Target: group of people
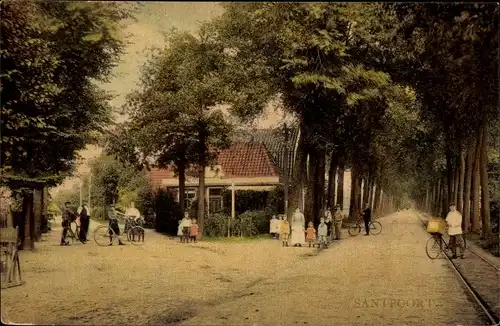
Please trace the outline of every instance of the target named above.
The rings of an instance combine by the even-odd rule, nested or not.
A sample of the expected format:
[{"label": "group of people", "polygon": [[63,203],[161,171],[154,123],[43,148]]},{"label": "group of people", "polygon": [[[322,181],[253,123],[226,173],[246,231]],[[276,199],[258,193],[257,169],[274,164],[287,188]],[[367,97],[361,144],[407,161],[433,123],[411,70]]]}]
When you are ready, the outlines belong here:
[{"label": "group of people", "polygon": [[321,217],[317,230],[314,227],[313,222],[309,222],[307,230],[305,226],[305,217],[298,207],[293,215],[291,227],[287,219],[282,215],[272,217],[270,223],[270,232],[273,238],[279,238],[281,241],[283,246],[305,246],[308,244],[310,248],[317,242],[318,246],[326,247],[328,244],[328,238],[335,240],[340,240],[340,237],[342,222],[345,217],[339,205],[336,205],[333,217],[329,209],[325,209],[324,217]]},{"label": "group of people", "polygon": [[192,242],[196,243],[197,237],[199,232],[199,228],[196,219],[191,219],[188,212],[185,212],[183,219],[178,221],[178,230],[177,234],[179,237],[181,243],[185,243]]},{"label": "group of people", "polygon": [[[69,244],[66,240],[67,234],[72,222],[75,222],[79,227],[79,231],[76,235],[82,243],[86,243],[88,241],[87,237],[90,223],[90,209],[85,201],[78,209],[76,213],[72,210],[70,202],[66,202],[62,211],[62,232],[60,246],[66,246]],[[107,212],[109,226],[118,238],[118,245],[124,245],[120,237],[120,229],[118,223],[118,216],[121,215],[121,216],[133,219],[136,225],[141,224],[142,220],[141,214],[135,206],[134,202],[131,202],[130,206],[123,215],[115,209],[115,205],[109,205]],[[113,245],[111,241],[109,245]]]},{"label": "group of people", "polygon": [[79,226],[79,234],[77,235],[82,243],[87,243],[87,237],[90,221],[90,209],[85,201],[82,206],[79,207],[76,213],[72,210],[70,206],[71,202],[66,202],[62,211],[62,231],[60,245],[62,246],[66,246],[69,244],[66,240],[67,234],[70,227],[71,223],[75,221]]}]

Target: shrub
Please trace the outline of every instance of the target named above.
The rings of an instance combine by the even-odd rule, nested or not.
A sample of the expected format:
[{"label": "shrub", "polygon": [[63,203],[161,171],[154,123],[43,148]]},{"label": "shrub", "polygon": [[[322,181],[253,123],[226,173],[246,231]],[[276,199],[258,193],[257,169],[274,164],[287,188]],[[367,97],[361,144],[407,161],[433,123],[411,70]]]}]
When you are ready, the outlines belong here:
[{"label": "shrub", "polygon": [[[230,216],[223,214],[217,213],[219,214],[213,214],[205,218],[204,225],[204,231],[206,236],[213,237],[218,237],[227,236]],[[232,220],[230,225],[232,230],[234,228],[234,220]]]},{"label": "shrub", "polygon": [[183,216],[182,212],[179,205],[171,194],[161,188],[155,195],[155,200],[154,205],[156,218],[155,219],[155,230],[158,232],[170,234],[177,234],[178,222]]},{"label": "shrub", "polygon": [[239,216],[240,222],[241,223],[240,230],[243,235],[252,236],[259,234],[265,234],[269,232],[269,225],[270,219],[273,213],[271,208],[266,208],[268,209],[257,211],[248,211],[244,213]]},{"label": "shrub", "polygon": [[155,227],[155,194],[153,190],[149,185],[140,189],[137,196],[136,207],[141,213],[145,220],[144,227],[151,228]]}]

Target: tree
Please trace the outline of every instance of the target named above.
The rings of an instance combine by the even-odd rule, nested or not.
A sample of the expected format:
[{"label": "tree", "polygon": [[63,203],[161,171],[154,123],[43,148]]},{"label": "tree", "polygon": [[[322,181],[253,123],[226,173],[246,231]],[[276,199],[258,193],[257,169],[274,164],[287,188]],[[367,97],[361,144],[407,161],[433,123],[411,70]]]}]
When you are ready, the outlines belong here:
[{"label": "tree", "polygon": [[[109,97],[96,86],[95,81],[103,80],[109,74],[124,45],[117,32],[119,21],[127,17],[127,12],[117,3],[104,3],[92,4],[75,2],[59,3],[58,4],[22,2],[2,2],[1,45],[2,72],[1,77],[2,115],[2,141],[1,166],[2,176],[1,183],[13,189],[23,189],[26,216],[32,216],[32,189],[56,185],[72,172],[77,150],[83,149],[108,119],[109,108],[106,102]],[[32,228],[37,221],[27,219],[24,233],[27,239],[26,246],[33,247],[34,232]]]},{"label": "tree", "polygon": [[[156,166],[165,167],[174,164],[179,175],[180,204],[183,205],[184,174],[190,166],[197,169],[199,179],[197,216],[200,228],[200,234],[203,234],[203,223],[205,211],[205,168],[213,162],[218,150],[228,146],[232,127],[221,110],[216,108],[218,104],[224,104],[226,97],[226,85],[220,75],[224,67],[224,49],[213,40],[210,30],[202,29],[198,37],[182,32],[173,31],[164,50],[153,56],[144,68],[140,88],[129,95],[128,110],[131,121],[118,135],[109,147],[110,151],[130,161],[137,162],[142,165],[151,159]],[[120,146],[128,141],[128,146]]]},{"label": "tree", "polygon": [[[498,28],[498,6],[486,4],[435,4],[423,6],[419,4],[385,5],[394,16],[395,36],[391,41],[395,46],[388,46],[387,56],[400,57],[399,64],[394,64],[392,73],[393,77],[413,85],[424,102],[423,118],[434,122],[441,128],[445,141],[447,188],[446,198],[452,201],[462,191],[455,180],[465,179],[464,184],[467,188],[470,163],[467,169],[460,168],[461,148],[466,146],[472,151],[471,138],[484,138],[485,121],[495,121],[499,117],[494,113],[497,103],[497,93],[489,85],[495,85],[499,82],[496,72],[498,68],[497,52]],[[476,162],[482,166],[475,171],[484,171],[480,175],[475,173],[472,192],[474,198],[479,198],[479,179],[481,179],[481,189],[488,193],[488,175],[485,171],[486,160],[480,161],[478,154]],[[486,195],[483,201],[484,233],[489,233],[489,203]],[[468,219],[468,197],[464,199],[465,218]],[[478,142],[483,148],[477,153],[487,153],[487,143]],[[474,208],[473,221],[478,219],[478,209]],[[468,131],[478,130],[476,135]],[[412,69],[403,69],[411,65]],[[465,198],[469,190],[465,189]],[[479,204],[475,199],[475,206]]]},{"label": "tree", "polygon": [[[308,150],[300,154],[308,156],[312,173],[308,190],[315,188],[309,195],[313,210],[306,210],[308,216],[318,218],[320,209],[323,205],[325,156],[328,145],[337,156],[352,154],[352,149],[362,144],[368,144],[370,137],[378,128],[377,118],[381,116],[386,108],[392,85],[389,76],[385,73],[372,67],[369,58],[371,54],[368,50],[374,43],[373,33],[376,29],[364,24],[374,7],[354,4],[297,4],[293,3],[245,4],[225,4],[226,12],[215,23],[222,44],[234,50],[233,60],[243,67],[251,67],[254,74],[251,86],[263,84],[268,85],[266,95],[279,95],[287,109],[297,114]],[[293,189],[303,177],[293,179],[289,213],[295,208],[298,201],[292,197],[300,195]],[[244,112],[247,116],[258,113],[260,105],[253,105],[252,109]],[[245,96],[249,93],[240,87],[234,87]],[[360,161],[351,155],[349,163]],[[368,169],[360,167],[364,178]],[[263,96],[253,103],[259,103],[267,98]]]}]

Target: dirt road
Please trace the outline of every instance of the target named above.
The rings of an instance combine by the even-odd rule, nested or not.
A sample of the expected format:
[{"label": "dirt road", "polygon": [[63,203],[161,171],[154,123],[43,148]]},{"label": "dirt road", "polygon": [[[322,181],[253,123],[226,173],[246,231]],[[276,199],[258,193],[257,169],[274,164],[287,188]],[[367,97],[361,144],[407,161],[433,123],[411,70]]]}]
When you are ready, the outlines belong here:
[{"label": "dirt road", "polygon": [[418,325],[461,324],[480,325],[484,323],[477,309],[469,300],[462,286],[444,260],[431,261],[426,257],[424,246],[428,236],[421,228],[412,212],[400,212],[381,219],[384,229],[379,236],[359,236],[346,239],[321,252],[308,248],[282,248],[278,241],[268,240],[221,243],[206,242],[184,245],[151,231],[146,234],[146,243],[143,247],[127,246],[100,247],[92,242],[65,247],[58,246],[58,230],[46,241],[40,243],[38,252],[21,252],[23,276],[26,281],[25,286],[3,290],[1,304],[3,321],[38,323],[104,325],[130,324],[235,325],[325,325],[360,324],[389,325],[414,324]]}]

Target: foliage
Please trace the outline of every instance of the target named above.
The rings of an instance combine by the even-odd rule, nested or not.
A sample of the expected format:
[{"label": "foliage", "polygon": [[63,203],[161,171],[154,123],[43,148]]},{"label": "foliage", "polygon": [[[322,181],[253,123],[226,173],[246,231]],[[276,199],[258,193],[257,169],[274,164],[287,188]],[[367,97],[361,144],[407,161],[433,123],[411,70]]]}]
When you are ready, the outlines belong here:
[{"label": "foliage", "polygon": [[48,206],[47,208],[47,212],[48,216],[57,216],[61,215],[61,209],[55,202],[51,202]]},{"label": "foliage", "polygon": [[12,188],[39,186],[43,184],[53,186],[59,183],[72,171],[77,151],[83,148],[95,131],[99,131],[108,119],[109,108],[106,102],[109,97],[95,86],[94,81],[104,80],[110,72],[123,48],[123,43],[118,34],[118,23],[128,15],[117,3],[92,3],[66,2],[52,3],[16,1],[3,1],[1,5],[2,16],[1,25],[1,44],[2,72],[1,76],[2,118],[2,183],[7,184]]},{"label": "foliage", "polygon": [[271,216],[270,211],[248,211],[235,218],[231,218],[230,215],[218,213],[216,214],[212,214],[205,219],[205,225],[206,235],[210,237],[226,237],[229,231],[232,236],[237,236],[239,235],[247,237],[252,237],[261,234],[267,234],[269,231],[269,223]]},{"label": "foliage", "polygon": [[272,211],[268,210],[252,211],[247,211],[239,216],[240,222],[241,222],[239,231],[246,236],[253,236],[257,234],[264,234],[269,233],[269,225],[272,214]]},{"label": "foliage", "polygon": [[155,203],[154,208],[156,217],[155,224],[155,230],[158,232],[170,234],[177,234],[178,222],[180,220],[183,218],[183,214],[178,203],[176,202],[174,197],[169,193],[161,188],[156,194],[155,199]]},{"label": "foliage", "polygon": [[212,214],[205,218],[205,235],[209,237],[222,237],[228,235],[228,230],[234,230],[235,226],[235,221],[229,215],[217,213],[216,214]]},{"label": "foliage", "polygon": [[[282,186],[278,186],[269,191],[241,190],[236,190],[235,195],[236,199],[235,212],[238,215],[250,210],[261,210],[268,209],[274,214],[284,213],[284,190]],[[231,201],[232,199],[232,192],[230,188],[225,190],[222,194],[224,207],[223,208],[224,213],[230,215],[232,207]]]}]

